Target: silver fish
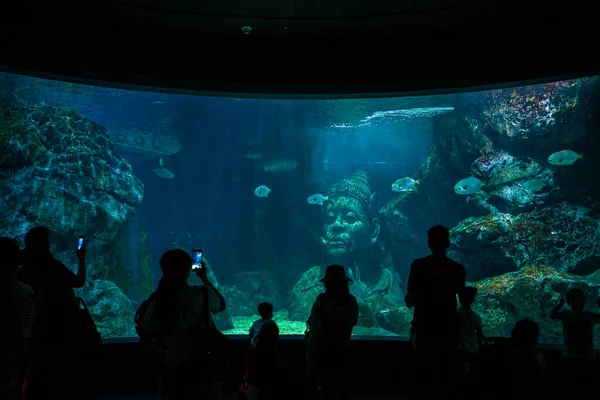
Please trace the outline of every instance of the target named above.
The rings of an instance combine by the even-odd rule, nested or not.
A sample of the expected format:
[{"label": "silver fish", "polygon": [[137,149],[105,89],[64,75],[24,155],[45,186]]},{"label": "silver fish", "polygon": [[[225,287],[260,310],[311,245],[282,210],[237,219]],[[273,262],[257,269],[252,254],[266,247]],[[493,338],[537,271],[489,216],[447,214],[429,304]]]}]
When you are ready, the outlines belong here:
[{"label": "silver fish", "polygon": [[540,190],[546,185],[545,182],[539,179],[532,179],[523,183],[523,188],[528,191],[532,193],[534,193]]},{"label": "silver fish", "polygon": [[307,202],[310,204],[317,205],[323,205],[328,199],[327,197],[321,194],[317,193],[312,195],[307,198]]},{"label": "silver fish", "polygon": [[159,162],[160,168],[153,169],[153,173],[154,171],[159,177],[167,179],[171,179],[175,177],[174,173],[170,170],[164,167],[164,161],[162,155],[159,160]]},{"label": "silver fish", "polygon": [[280,160],[267,162],[263,165],[263,170],[266,172],[277,172],[292,171],[298,167],[298,162],[295,160]]},{"label": "silver fish", "polygon": [[462,180],[455,184],[454,188],[454,192],[461,195],[466,195],[476,193],[480,191],[485,184],[480,180],[474,177],[469,177]]},{"label": "silver fish", "polygon": [[157,168],[152,170],[159,176],[159,177],[167,179],[171,179],[175,176],[173,172],[168,169],[164,168]]},{"label": "silver fish", "polygon": [[257,187],[254,192],[254,195],[260,198],[267,198],[269,194],[272,190],[270,189],[265,185],[261,185]]},{"label": "silver fish", "polygon": [[558,165],[562,166],[574,164],[577,160],[583,158],[583,156],[573,151],[569,150],[561,150],[563,151],[556,152],[552,154],[548,157],[548,162],[553,165]]},{"label": "silver fish", "polygon": [[405,177],[397,180],[392,184],[391,189],[396,192],[414,192],[418,191],[417,187],[416,187],[419,183],[420,182],[409,177]]}]

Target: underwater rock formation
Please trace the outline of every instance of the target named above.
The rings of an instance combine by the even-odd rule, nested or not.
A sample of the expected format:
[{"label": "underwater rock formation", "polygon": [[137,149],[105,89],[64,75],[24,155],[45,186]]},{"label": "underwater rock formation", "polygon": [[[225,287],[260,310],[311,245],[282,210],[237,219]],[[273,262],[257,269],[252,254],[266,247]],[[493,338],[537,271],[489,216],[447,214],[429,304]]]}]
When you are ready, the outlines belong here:
[{"label": "underwater rock formation", "polygon": [[143,184],[135,177],[129,164],[119,156],[112,152],[106,129],[72,111],[0,99],[0,190],[3,201],[0,206],[0,215],[4,222],[4,234],[21,238],[32,226],[43,225],[53,231],[54,249],[61,260],[69,266],[76,265],[74,246],[77,235],[87,237],[88,259],[88,275],[90,279],[103,279],[107,274],[112,253],[112,242],[121,227],[133,213],[143,197]]},{"label": "underwater rock formation", "polygon": [[[22,239],[29,228],[42,224],[52,230],[53,254],[72,270],[76,269],[75,245],[77,236],[86,236],[88,277],[94,299],[101,299],[105,295],[100,293],[103,288],[107,290],[106,297],[119,300],[119,305],[114,313],[107,313],[97,307],[89,307],[104,336],[110,336],[113,329],[120,332],[126,330],[122,326],[133,324],[125,296],[120,297],[116,295],[117,288],[103,284],[112,262],[115,236],[131,216],[143,198],[143,184],[134,175],[130,165],[113,151],[105,128],[71,110],[54,108],[43,105],[32,105],[6,98],[0,98],[0,199],[0,217],[3,221],[0,234]],[[86,297],[88,292],[84,292],[84,300],[99,301]]]},{"label": "underwater rock formation", "polygon": [[[558,272],[554,269],[541,265],[527,267],[519,271],[485,279],[475,283],[479,293],[473,308],[482,318],[485,336],[509,336],[516,321],[525,318],[530,318],[536,321],[540,327],[540,335],[539,342],[544,343],[562,343],[562,324],[549,318],[550,311],[558,302],[561,296],[566,296],[566,292],[573,287],[583,290],[587,300],[587,308],[596,311],[595,301],[598,296],[600,288],[600,282],[594,282],[591,278]],[[596,332],[596,340],[600,339],[600,332]]]},{"label": "underwater rock formation", "polygon": [[134,328],[133,321],[136,310],[133,304],[128,298],[117,286],[114,282],[106,280],[95,280],[86,285],[83,289],[79,290],[84,298],[98,328],[104,338],[135,337],[138,335]]},{"label": "underwater rock formation", "polygon": [[546,149],[559,145],[567,145],[582,140],[586,133],[581,128],[581,123],[586,116],[585,107],[579,107],[579,87],[586,84],[585,80],[570,80],[553,82],[544,84],[488,91],[484,93],[482,108],[486,123],[499,134],[498,138],[502,144],[507,145],[506,141],[512,142],[529,143],[534,149]]},{"label": "underwater rock formation", "polygon": [[469,279],[478,279],[516,270],[529,265],[545,265],[558,271],[565,272],[573,270],[580,261],[595,256],[600,250],[597,245],[599,240],[598,221],[588,215],[589,209],[563,202],[540,210],[515,215],[499,213],[481,217],[471,217],[464,220],[451,230],[452,249],[458,254],[459,261],[467,267]]},{"label": "underwater rock formation", "polygon": [[240,316],[258,316],[258,305],[263,302],[268,302],[274,305],[275,310],[279,311],[283,305],[280,299],[280,294],[275,283],[266,271],[245,271],[236,275],[233,285],[225,285],[223,294],[228,304],[228,309],[233,315]]},{"label": "underwater rock formation", "polygon": [[[381,209],[393,248],[404,248],[403,253],[393,252],[395,265],[402,259],[405,264],[426,253],[426,229],[432,225],[440,223],[452,228],[450,256],[467,266],[469,282],[484,279],[476,283],[483,295],[478,310],[483,314],[488,334],[509,335],[516,319],[530,317],[542,324],[542,342],[560,343],[560,326],[547,318],[551,306],[547,299],[555,301],[571,287],[583,287],[591,305],[598,292],[598,261],[600,257],[600,187],[597,183],[597,172],[600,166],[600,123],[600,81],[597,77],[573,81],[566,81],[521,88],[492,91],[456,107],[454,112],[437,117],[434,124],[433,143],[430,153],[417,175],[420,182],[417,193],[400,193]],[[557,166],[548,164],[549,154],[567,149],[589,155],[571,166]],[[456,195],[453,190],[454,183],[469,176],[477,177],[485,184],[480,192],[465,196]],[[421,249],[420,255],[408,249]]]},{"label": "underwater rock formation", "polygon": [[[420,182],[418,193],[401,193],[382,208],[394,247],[419,246],[409,231],[424,233],[429,226],[440,223],[453,228],[453,239],[460,261],[470,267],[468,279],[477,279],[539,263],[564,271],[571,270],[582,260],[596,255],[598,202],[589,198],[594,185],[594,179],[582,179],[582,175],[590,177],[593,173],[595,158],[588,164],[558,168],[547,163],[548,156],[570,144],[583,145],[588,138],[600,133],[586,121],[600,113],[600,96],[594,94],[600,90],[600,80],[596,78],[568,81],[515,89],[494,91],[456,108],[454,112],[438,117],[434,125],[434,144],[418,175]],[[476,176],[485,183],[482,192],[467,196],[459,196],[453,192],[453,184],[468,176]],[[595,149],[600,149],[600,143],[596,143]]]}]

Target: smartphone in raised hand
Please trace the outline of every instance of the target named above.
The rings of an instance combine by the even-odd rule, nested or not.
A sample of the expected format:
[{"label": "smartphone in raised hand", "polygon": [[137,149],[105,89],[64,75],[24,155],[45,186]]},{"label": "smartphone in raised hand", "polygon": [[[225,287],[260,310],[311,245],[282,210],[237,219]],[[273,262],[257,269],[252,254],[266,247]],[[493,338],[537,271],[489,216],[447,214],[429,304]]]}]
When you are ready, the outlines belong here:
[{"label": "smartphone in raised hand", "polygon": [[195,270],[202,268],[203,254],[203,250],[201,249],[194,249],[192,252],[192,269]]}]

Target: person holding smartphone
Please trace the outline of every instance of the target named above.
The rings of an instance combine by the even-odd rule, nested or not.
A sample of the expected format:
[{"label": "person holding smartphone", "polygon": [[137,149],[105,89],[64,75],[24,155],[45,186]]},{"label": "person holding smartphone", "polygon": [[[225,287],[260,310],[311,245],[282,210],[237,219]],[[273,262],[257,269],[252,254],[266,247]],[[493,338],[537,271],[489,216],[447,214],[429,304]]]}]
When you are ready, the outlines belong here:
[{"label": "person holding smartphone", "polygon": [[73,289],[83,287],[86,280],[86,247],[82,238],[72,245],[78,261],[78,269],[76,274],[54,257],[51,251],[50,231],[45,227],[36,227],[29,230],[25,237],[25,248],[22,253],[21,263],[25,270],[24,279],[33,288],[37,302],[38,310],[32,331],[31,357],[27,377],[27,385],[28,399],[50,399],[56,396],[69,397],[81,393],[77,385],[82,380],[78,377],[85,375],[82,366],[82,336],[79,307]]},{"label": "person holding smartphone", "polygon": [[[167,348],[165,364],[168,371],[167,390],[170,398],[175,400],[195,397],[212,400],[219,399],[212,373],[213,366],[206,365],[205,361],[194,358],[198,348],[198,332],[215,328],[211,315],[224,311],[226,307],[225,300],[208,278],[208,272],[200,251],[195,250],[192,257],[183,250],[173,249],[164,253],[160,260],[160,266],[163,273],[157,288],[140,325],[141,329],[151,334],[164,336]],[[203,286],[194,286],[187,283],[191,270],[202,280]]]}]

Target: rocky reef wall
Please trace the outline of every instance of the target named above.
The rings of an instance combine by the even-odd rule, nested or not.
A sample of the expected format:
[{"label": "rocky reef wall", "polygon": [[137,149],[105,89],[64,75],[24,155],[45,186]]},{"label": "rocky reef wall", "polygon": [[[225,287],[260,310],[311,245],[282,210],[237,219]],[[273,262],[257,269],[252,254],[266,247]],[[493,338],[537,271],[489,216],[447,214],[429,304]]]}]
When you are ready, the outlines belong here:
[{"label": "rocky reef wall", "polygon": [[0,234],[15,237],[22,241],[25,234],[32,226],[44,225],[53,232],[53,253],[72,270],[76,270],[75,244],[77,236],[85,236],[87,245],[88,284],[80,291],[104,337],[132,336],[134,308],[127,296],[111,281],[106,280],[114,259],[117,234],[132,215],[143,197],[143,183],[134,176],[130,163],[113,152],[108,133],[105,128],[71,110],[54,108],[44,105],[34,105],[8,98],[0,98],[0,214],[3,224],[0,228]]},{"label": "rocky reef wall", "polygon": [[[482,314],[487,335],[508,335],[516,319],[530,317],[541,323],[543,342],[557,343],[561,341],[560,325],[548,320],[550,309],[570,287],[583,288],[592,307],[599,292],[595,272],[600,266],[600,194],[597,182],[600,169],[600,78],[583,79],[463,95],[454,112],[436,117],[433,148],[418,174],[420,183],[418,193],[401,193],[381,209],[395,249],[423,248],[426,227],[439,223],[452,227],[450,256],[467,266],[469,280],[480,289],[481,299],[477,309]],[[453,188],[458,181],[472,175],[485,183],[482,193],[464,196],[454,193]],[[585,155],[572,165],[558,166],[547,163],[551,153],[568,149]],[[409,263],[416,255],[404,250],[394,255],[396,265]],[[531,181],[538,186],[535,191],[530,189]]]}]

